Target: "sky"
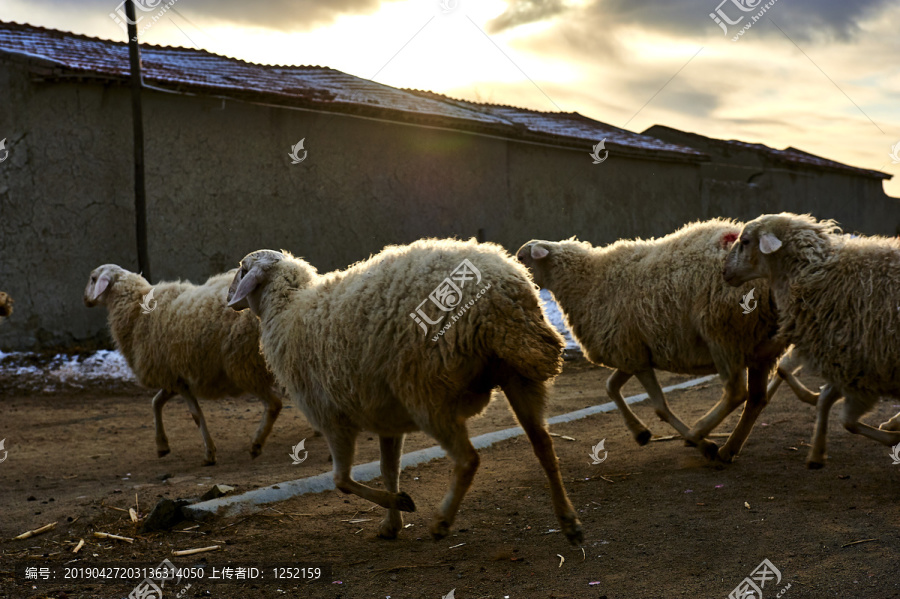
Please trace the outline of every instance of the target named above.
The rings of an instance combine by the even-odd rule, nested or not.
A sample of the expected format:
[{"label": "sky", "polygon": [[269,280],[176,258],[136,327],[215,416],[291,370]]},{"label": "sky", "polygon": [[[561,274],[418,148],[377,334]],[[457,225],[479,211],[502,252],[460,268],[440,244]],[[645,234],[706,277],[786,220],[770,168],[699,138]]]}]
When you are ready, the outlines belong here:
[{"label": "sky", "polygon": [[[638,133],[657,123],[714,137],[763,143],[776,148],[794,147],[856,166],[884,171],[898,178],[884,185],[889,195],[900,197],[900,10],[900,2],[888,0],[253,0],[138,0],[142,43],[198,48],[257,63],[326,66],[392,86],[428,90],[467,100],[514,105],[538,110],[574,112]],[[109,15],[121,7],[121,0],[0,0],[0,19],[124,41],[126,35]]]}]

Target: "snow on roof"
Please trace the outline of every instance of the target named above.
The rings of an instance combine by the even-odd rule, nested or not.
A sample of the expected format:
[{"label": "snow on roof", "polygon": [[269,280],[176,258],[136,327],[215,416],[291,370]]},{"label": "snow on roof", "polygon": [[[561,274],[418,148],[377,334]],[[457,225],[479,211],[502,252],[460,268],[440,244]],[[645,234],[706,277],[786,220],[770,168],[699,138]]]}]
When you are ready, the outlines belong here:
[{"label": "snow on roof", "polygon": [[[454,100],[438,94],[398,89],[325,67],[315,66],[273,66],[256,64],[189,48],[141,45],[142,76],[149,85],[182,91],[230,96],[237,98],[370,116],[406,122],[488,133],[504,137],[586,148],[603,139],[627,153],[659,158],[696,161],[708,160],[706,154],[690,148],[610,126],[575,113],[547,113],[524,109]],[[32,70],[48,79],[72,77],[125,79],[130,73],[128,44],[33,26],[0,21],[0,55],[22,57]]]},{"label": "snow on roof", "polygon": [[737,140],[728,140],[709,137],[695,133],[683,131],[662,125],[655,125],[644,132],[653,135],[660,135],[664,138],[670,138],[680,140],[698,139],[703,141],[702,147],[706,145],[718,146],[726,148],[738,148],[756,152],[775,162],[853,173],[858,175],[880,179],[891,179],[893,175],[879,171],[856,167],[822,157],[791,147],[780,150],[773,148],[761,143],[753,143]]}]

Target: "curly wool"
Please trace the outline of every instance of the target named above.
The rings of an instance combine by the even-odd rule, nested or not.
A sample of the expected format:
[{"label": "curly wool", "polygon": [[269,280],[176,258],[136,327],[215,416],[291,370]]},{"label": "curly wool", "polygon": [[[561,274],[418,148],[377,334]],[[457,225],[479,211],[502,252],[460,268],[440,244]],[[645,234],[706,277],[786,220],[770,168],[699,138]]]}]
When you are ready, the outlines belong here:
[{"label": "curly wool", "polygon": [[882,237],[850,237],[838,235],[833,221],[818,221],[810,215],[784,214],[763,216],[748,224],[745,233],[755,239],[762,231],[774,234],[782,243],[781,248],[766,257],[774,263],[780,276],[773,285],[773,294],[779,309],[779,338],[795,345],[803,359],[826,379],[847,391],[858,390],[871,397],[886,396],[900,397],[900,240]]},{"label": "curly wool", "polygon": [[4,319],[8,317],[12,314],[13,310],[13,300],[8,294],[4,292],[0,292],[0,323],[2,323]]},{"label": "curly wool", "polygon": [[[263,321],[261,344],[269,364],[293,397],[298,398],[314,426],[329,431],[347,417],[360,428],[387,435],[440,426],[443,420],[455,422],[481,412],[487,403],[484,397],[493,385],[487,368],[500,360],[528,379],[543,382],[561,372],[563,340],[543,315],[534,286],[526,269],[511,259],[499,245],[468,241],[425,239],[406,246],[389,246],[378,254],[343,270],[320,275],[307,263],[288,254],[273,267],[260,310]],[[419,305],[466,258],[482,273],[480,285],[464,288],[462,300],[469,302],[480,288],[490,286],[435,343],[432,339],[441,325],[433,325],[426,333],[411,316]]]},{"label": "curly wool", "polygon": [[[113,338],[140,383],[148,388],[159,388],[177,392],[186,387],[196,396],[209,399],[240,395],[246,392],[260,395],[272,389],[274,381],[259,350],[259,321],[250,314],[236,313],[226,307],[226,293],[236,270],[213,276],[200,286],[185,282],[162,282],[152,287],[141,275],[121,270],[115,282],[107,291],[108,321]],[[153,288],[156,308],[147,314],[142,313],[141,301]]]},{"label": "curly wool", "polygon": [[[709,221],[692,223],[662,238],[646,240],[620,240],[608,246],[595,248],[588,243],[571,240],[558,242],[537,242],[552,247],[548,257],[541,260],[539,284],[551,291],[565,313],[567,324],[591,361],[629,372],[636,372],[649,367],[686,374],[709,374],[717,372],[714,357],[742,367],[757,364],[755,348],[774,335],[777,327],[775,311],[770,303],[767,284],[759,282],[736,288],[727,287],[720,275],[727,251],[740,232],[741,224],[730,220],[714,219]],[[740,305],[743,296],[755,287],[757,308],[749,314],[743,314]]]}]

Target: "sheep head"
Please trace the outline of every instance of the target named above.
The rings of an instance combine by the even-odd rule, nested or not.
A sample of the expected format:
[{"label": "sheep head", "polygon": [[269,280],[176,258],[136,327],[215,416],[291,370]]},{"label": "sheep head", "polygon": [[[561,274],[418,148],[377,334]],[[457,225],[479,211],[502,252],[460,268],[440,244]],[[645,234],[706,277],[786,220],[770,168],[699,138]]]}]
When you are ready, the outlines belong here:
[{"label": "sheep head", "polygon": [[237,311],[249,308],[254,314],[259,315],[260,297],[260,292],[268,281],[271,269],[287,257],[282,253],[272,250],[259,250],[249,254],[242,259],[240,266],[229,288],[227,296],[228,306]]},{"label": "sheep head", "polygon": [[824,258],[830,248],[830,237],[838,230],[833,220],[819,221],[809,215],[798,215],[790,213],[762,215],[746,224],[737,242],[733,245],[726,258],[723,275],[728,285],[737,286],[753,279],[765,277],[771,280],[781,278],[787,272],[800,264],[808,263]]},{"label": "sheep head", "polygon": [[0,318],[7,317],[11,315],[13,311],[13,300],[8,294],[4,292],[0,292]]},{"label": "sheep head", "polygon": [[532,240],[523,245],[517,252],[517,259],[529,269],[536,284],[543,289],[549,283],[548,279],[549,257],[556,243],[538,240]]},{"label": "sheep head", "polygon": [[109,292],[115,283],[124,275],[129,274],[126,270],[114,264],[106,264],[96,268],[92,271],[87,285],[85,289],[83,298],[85,306],[89,307],[93,307],[99,304],[106,304]]}]

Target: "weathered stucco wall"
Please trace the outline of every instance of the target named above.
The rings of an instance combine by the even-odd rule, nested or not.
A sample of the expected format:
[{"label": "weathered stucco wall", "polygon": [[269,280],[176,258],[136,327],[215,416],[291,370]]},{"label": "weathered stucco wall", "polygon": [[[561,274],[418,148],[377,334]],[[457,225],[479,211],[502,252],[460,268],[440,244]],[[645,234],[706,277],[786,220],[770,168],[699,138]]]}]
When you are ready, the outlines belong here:
[{"label": "weathered stucco wall", "polygon": [[[688,221],[720,215],[749,218],[784,201],[776,178],[764,188],[724,190],[702,184],[699,165],[633,159],[612,154],[604,164],[594,165],[586,152],[358,118],[147,90],[144,107],[150,255],[154,281],[180,278],[201,282],[214,273],[234,267],[246,253],[261,248],[288,249],[326,272],[365,258],[388,244],[406,243],[425,236],[482,236],[513,251],[530,238],[560,239],[575,235],[598,244],[624,237],[664,235]],[[81,297],[90,270],[109,261],[136,271],[129,90],[120,86],[78,82],[33,83],[22,67],[0,61],[0,139],[7,137],[8,159],[0,164],[0,288],[14,296],[16,312],[0,328],[0,348],[8,351],[107,344],[104,309],[85,309]],[[287,152],[303,137],[308,154],[303,163],[292,165]]]}]

